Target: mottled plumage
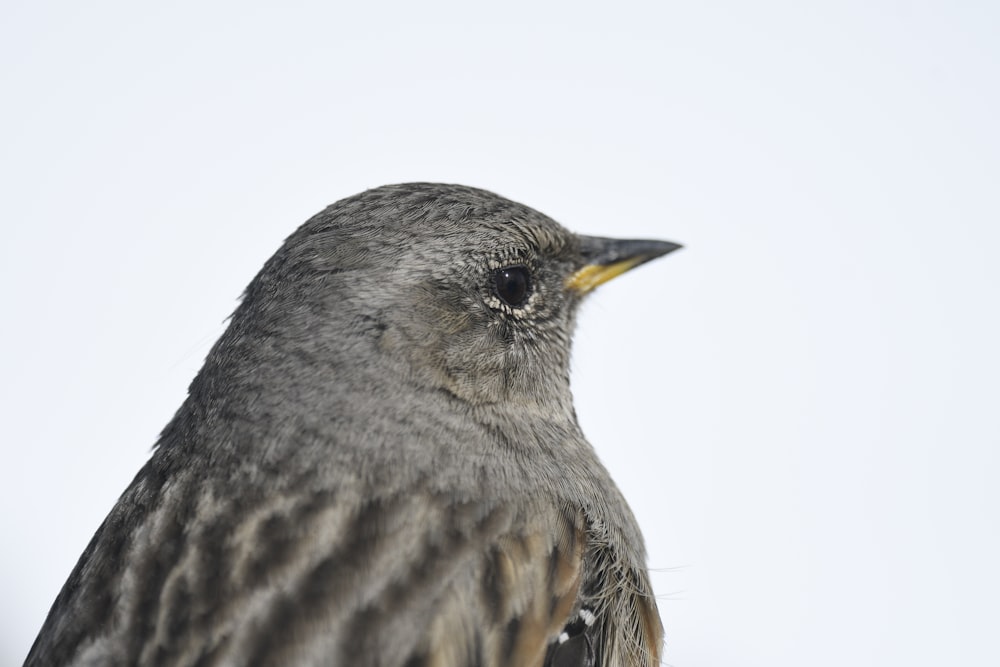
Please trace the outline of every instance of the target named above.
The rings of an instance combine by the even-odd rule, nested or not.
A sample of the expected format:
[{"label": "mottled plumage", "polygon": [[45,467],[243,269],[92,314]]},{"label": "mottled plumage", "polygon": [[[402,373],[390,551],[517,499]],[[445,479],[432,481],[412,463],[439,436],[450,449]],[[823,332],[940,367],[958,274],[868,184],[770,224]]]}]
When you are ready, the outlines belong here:
[{"label": "mottled plumage", "polygon": [[594,285],[678,246],[661,242],[620,242],[575,236],[536,211],[481,190],[458,186],[411,184],[378,188],[338,202],[305,223],[262,268],[190,388],[189,396],[162,434],[156,449],[93,538],[53,606],[25,665],[352,665],[386,667],[648,666],[658,664],[662,629],[645,569],[643,540],[629,508],[578,427],[569,388],[568,366],[574,315],[579,301]]}]

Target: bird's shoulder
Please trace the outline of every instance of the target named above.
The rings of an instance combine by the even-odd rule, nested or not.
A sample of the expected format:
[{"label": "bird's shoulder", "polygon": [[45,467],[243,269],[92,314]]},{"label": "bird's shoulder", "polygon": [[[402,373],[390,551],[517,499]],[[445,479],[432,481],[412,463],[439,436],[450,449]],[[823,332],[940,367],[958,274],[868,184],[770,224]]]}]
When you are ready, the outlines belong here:
[{"label": "bird's shoulder", "polygon": [[379,491],[346,476],[336,485],[303,482],[277,491],[257,488],[247,480],[207,480],[189,473],[163,477],[149,464],[132,484],[93,539],[55,605],[26,664],[246,664],[367,664],[510,665],[575,664],[578,652],[589,662],[616,645],[616,622],[580,623],[590,614],[619,613],[606,578],[616,562],[583,508],[545,495],[459,497],[429,484]]}]

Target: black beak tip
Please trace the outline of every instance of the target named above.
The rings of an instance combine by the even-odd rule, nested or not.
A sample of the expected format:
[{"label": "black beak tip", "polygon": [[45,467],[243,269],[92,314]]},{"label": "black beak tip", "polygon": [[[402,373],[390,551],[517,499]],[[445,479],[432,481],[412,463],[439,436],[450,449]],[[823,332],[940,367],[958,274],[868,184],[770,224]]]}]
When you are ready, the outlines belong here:
[{"label": "black beak tip", "polygon": [[650,255],[650,259],[659,257],[681,249],[685,246],[681,244],[667,241],[655,241],[650,243],[656,245],[657,249]]},{"label": "black beak tip", "polygon": [[608,265],[627,260],[638,260],[642,263],[662,256],[680,249],[681,245],[673,242],[653,240],[614,239],[598,237],[581,237],[581,255],[586,263],[597,265]]}]

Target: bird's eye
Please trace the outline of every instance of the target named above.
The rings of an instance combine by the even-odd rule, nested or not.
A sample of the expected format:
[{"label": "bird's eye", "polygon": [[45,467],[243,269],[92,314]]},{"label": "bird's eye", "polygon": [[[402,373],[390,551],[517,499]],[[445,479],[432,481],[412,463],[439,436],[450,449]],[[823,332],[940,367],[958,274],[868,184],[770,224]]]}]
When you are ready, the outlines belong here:
[{"label": "bird's eye", "polygon": [[530,274],[527,268],[523,266],[512,266],[498,269],[493,273],[494,286],[497,294],[501,300],[511,307],[518,307],[526,301],[530,291],[531,285]]}]

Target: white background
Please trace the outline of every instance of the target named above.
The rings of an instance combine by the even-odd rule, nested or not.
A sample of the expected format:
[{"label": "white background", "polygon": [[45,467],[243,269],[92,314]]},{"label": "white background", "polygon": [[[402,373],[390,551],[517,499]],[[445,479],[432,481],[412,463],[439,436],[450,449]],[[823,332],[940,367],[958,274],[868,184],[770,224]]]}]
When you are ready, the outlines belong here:
[{"label": "white background", "polygon": [[673,665],[1000,665],[1000,353],[1000,201],[1000,5],[988,2],[764,2],[533,3],[285,3],[259,3],[10,2],[0,11],[0,265],[3,305],[0,603],[0,664],[19,664],[82,548],[143,461],[254,272],[298,224],[333,200],[385,183],[426,179],[486,187],[540,209],[581,233],[679,240],[687,248],[603,287],[584,311],[576,340],[574,382],[581,424],[624,489],[645,531],[668,638],[666,661]]}]

